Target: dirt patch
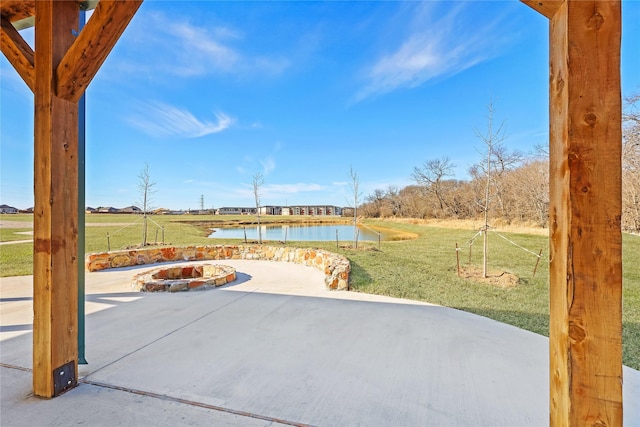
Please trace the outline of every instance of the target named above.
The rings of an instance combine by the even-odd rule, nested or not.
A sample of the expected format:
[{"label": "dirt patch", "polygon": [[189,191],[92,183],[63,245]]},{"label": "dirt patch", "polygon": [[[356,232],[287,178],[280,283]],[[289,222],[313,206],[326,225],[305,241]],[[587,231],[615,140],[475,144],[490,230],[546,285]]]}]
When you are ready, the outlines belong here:
[{"label": "dirt patch", "polygon": [[465,267],[467,268],[462,268],[460,273],[463,278],[505,289],[517,287],[520,279],[514,273],[495,271],[489,271],[486,278],[483,277],[482,270],[481,268],[473,267]]},{"label": "dirt patch", "polygon": [[31,228],[33,227],[33,223],[30,221],[15,221],[0,219],[0,228],[9,229]]},{"label": "dirt patch", "polygon": [[380,250],[376,247],[371,245],[363,244],[359,243],[356,249],[354,249],[352,244],[343,244],[339,246],[342,249],[352,250],[359,251],[372,251],[376,252]]}]

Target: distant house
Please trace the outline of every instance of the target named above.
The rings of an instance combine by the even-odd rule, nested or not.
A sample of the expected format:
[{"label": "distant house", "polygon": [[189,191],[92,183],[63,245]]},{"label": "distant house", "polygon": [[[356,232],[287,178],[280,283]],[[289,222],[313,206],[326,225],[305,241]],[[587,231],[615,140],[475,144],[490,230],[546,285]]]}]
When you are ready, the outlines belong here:
[{"label": "distant house", "polygon": [[93,213],[117,213],[118,211],[119,210],[113,207],[97,207]]},{"label": "distant house", "polygon": [[18,209],[14,207],[3,204],[4,205],[0,205],[0,214],[16,214],[18,213]]},{"label": "distant house", "polygon": [[133,205],[121,209],[117,209],[118,213],[129,214],[136,214],[143,213],[142,209],[138,208],[140,207],[134,206]]},{"label": "distant house", "polygon": [[94,208],[90,207],[86,207],[85,212],[85,213],[90,214],[95,212],[97,210]]},{"label": "distant house", "polygon": [[216,213],[220,215],[245,215],[256,214],[257,212],[256,208],[240,207],[220,207]]}]

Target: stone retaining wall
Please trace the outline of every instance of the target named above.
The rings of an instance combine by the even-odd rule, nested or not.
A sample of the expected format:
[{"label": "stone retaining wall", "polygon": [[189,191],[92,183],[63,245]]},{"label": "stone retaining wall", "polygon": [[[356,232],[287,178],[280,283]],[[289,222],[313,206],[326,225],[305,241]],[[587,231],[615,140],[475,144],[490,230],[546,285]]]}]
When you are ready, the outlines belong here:
[{"label": "stone retaining wall", "polygon": [[258,245],[216,245],[214,246],[199,246],[148,248],[88,254],[85,261],[86,269],[91,272],[106,269],[166,262],[219,260],[235,259],[277,261],[291,262],[314,267],[324,272],[326,288],[333,290],[349,290],[350,262],[344,256],[319,249],[285,247]]}]

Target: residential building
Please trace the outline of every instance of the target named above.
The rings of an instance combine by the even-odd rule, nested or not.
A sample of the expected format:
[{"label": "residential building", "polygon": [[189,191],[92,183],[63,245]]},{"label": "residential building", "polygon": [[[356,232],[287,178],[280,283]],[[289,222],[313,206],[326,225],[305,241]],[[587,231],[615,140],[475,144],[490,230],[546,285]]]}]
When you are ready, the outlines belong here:
[{"label": "residential building", "polygon": [[[342,215],[343,208],[331,205],[302,205],[280,206],[269,205],[260,207],[260,215],[288,215],[331,216],[338,216]],[[222,207],[216,210],[216,214],[223,215],[256,215],[258,211],[256,208],[241,207]]]},{"label": "residential building", "polygon": [[18,209],[14,207],[5,204],[1,204],[3,205],[0,205],[0,214],[16,214],[18,213]]}]

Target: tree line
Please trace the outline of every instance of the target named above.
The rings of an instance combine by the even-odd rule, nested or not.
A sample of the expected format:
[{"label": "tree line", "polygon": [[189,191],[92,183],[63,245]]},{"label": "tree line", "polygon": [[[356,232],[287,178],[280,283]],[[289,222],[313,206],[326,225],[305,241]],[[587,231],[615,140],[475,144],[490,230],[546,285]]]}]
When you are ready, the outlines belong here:
[{"label": "tree line", "polygon": [[[411,177],[415,184],[400,188],[392,185],[385,189],[377,189],[366,197],[359,212],[366,217],[396,217],[430,219],[485,219],[490,215],[493,221],[499,218],[503,222],[528,224],[544,227],[548,226],[549,208],[549,169],[548,152],[539,146],[534,153],[526,154],[508,148],[505,141],[503,125],[495,126],[493,119],[493,105],[489,104],[487,119],[488,129],[484,132],[474,131],[485,147],[477,163],[468,168],[470,179],[466,180],[453,179],[454,163],[447,157],[427,160],[414,168]],[[622,195],[623,203],[622,227],[624,231],[640,233],[640,93],[626,98],[626,105],[623,117]]]}]

